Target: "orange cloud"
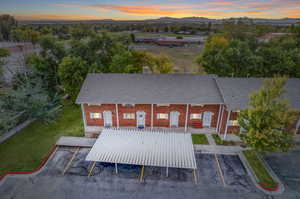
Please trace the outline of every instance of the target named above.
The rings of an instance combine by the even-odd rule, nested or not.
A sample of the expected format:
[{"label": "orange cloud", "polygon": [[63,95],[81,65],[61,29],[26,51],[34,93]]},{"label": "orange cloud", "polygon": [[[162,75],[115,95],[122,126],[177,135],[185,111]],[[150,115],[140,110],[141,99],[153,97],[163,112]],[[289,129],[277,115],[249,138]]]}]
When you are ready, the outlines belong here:
[{"label": "orange cloud", "polygon": [[67,14],[17,14],[13,16],[17,19],[26,20],[37,20],[35,19],[44,20],[88,20],[103,19],[103,18],[96,16],[83,15],[73,14],[75,15]]},{"label": "orange cloud", "polygon": [[229,1],[217,1],[213,2],[209,2],[206,4],[213,5],[224,5],[222,6],[227,5],[231,5],[235,2]]}]

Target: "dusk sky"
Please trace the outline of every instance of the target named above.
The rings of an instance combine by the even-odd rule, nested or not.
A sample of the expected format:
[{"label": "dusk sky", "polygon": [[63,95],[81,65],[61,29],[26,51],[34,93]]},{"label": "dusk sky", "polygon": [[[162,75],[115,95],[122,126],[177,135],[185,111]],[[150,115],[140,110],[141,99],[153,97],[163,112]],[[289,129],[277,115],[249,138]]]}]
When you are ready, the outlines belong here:
[{"label": "dusk sky", "polygon": [[0,0],[0,14],[9,14],[14,15],[17,19],[26,20],[79,20],[106,19],[137,20],[164,17],[190,17],[194,16],[198,17],[219,18],[239,17],[264,18],[283,18],[285,17],[300,18],[300,0],[206,0],[119,0]]}]

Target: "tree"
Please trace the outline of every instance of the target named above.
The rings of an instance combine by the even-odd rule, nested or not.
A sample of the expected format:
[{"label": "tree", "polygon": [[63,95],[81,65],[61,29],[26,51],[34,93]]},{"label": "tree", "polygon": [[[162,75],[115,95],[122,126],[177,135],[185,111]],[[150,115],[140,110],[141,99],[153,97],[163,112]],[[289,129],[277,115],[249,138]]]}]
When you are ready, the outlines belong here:
[{"label": "tree", "polygon": [[7,15],[0,15],[0,34],[3,40],[8,41],[6,40],[10,40],[10,36],[11,32],[12,29],[17,26],[17,22],[14,18],[13,16]]},{"label": "tree", "polygon": [[10,54],[8,50],[3,48],[0,48],[0,77],[1,77],[3,73],[3,69],[2,68],[5,63],[5,57],[9,56],[9,54]]},{"label": "tree", "polygon": [[72,27],[71,32],[71,38],[75,40],[80,40],[89,36],[93,34],[93,31],[89,25],[84,24],[80,24],[78,25],[74,25],[76,26]]},{"label": "tree", "polygon": [[65,57],[60,64],[58,72],[61,83],[66,92],[70,97],[74,102],[79,92],[83,82],[88,72],[89,72],[87,63],[79,57]]},{"label": "tree", "polygon": [[61,60],[65,57],[66,53],[65,49],[62,43],[52,36],[50,35],[44,35],[46,36],[41,36],[39,40],[39,43],[42,49],[39,55],[35,54],[33,54],[27,57],[26,64],[40,76],[45,82],[45,84],[49,90],[50,91],[56,92],[56,91],[60,84],[58,74],[58,67],[60,62],[61,64]]},{"label": "tree", "polygon": [[247,145],[257,151],[262,153],[279,151],[286,152],[293,146],[293,138],[294,132],[288,128],[297,120],[297,112],[291,109],[287,101],[283,99],[283,94],[285,93],[284,86],[288,78],[273,78],[265,80],[262,88],[258,91],[251,94],[250,99],[249,107],[240,113],[238,122],[244,133],[240,133],[241,140]]},{"label": "tree", "polygon": [[[35,73],[31,71],[26,72],[18,73],[14,76],[13,81],[13,88],[7,91],[4,95],[0,95],[0,130],[5,131],[9,130],[12,127],[18,123],[15,120],[21,116],[23,119],[39,119],[46,122],[50,122],[55,119],[59,111],[61,106],[60,101],[60,97],[56,94],[50,95],[43,85],[43,80],[38,77]],[[14,117],[14,122],[10,119]]]},{"label": "tree", "polygon": [[156,55],[154,58],[155,65],[151,67],[150,68],[153,73],[172,73],[173,69],[173,65],[169,57],[163,54],[159,54],[161,55]]},{"label": "tree", "polygon": [[133,66],[140,71],[142,71],[142,69],[144,66],[148,66],[153,73],[171,73],[173,68],[173,65],[171,61],[168,56],[164,55],[155,55],[145,51],[141,51],[135,50],[136,51],[132,51],[133,61]]}]

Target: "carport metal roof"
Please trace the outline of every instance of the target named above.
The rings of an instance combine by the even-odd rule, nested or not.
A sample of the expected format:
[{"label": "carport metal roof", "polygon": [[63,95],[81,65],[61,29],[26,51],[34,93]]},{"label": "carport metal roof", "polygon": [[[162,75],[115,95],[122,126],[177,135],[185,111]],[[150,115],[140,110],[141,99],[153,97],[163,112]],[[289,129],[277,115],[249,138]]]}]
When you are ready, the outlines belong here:
[{"label": "carport metal roof", "polygon": [[115,129],[104,129],[100,135],[86,158],[87,161],[94,161],[116,163],[130,164],[150,166],[197,169],[192,139],[190,133],[183,133],[160,131],[149,131],[143,130],[123,129],[119,130]]}]

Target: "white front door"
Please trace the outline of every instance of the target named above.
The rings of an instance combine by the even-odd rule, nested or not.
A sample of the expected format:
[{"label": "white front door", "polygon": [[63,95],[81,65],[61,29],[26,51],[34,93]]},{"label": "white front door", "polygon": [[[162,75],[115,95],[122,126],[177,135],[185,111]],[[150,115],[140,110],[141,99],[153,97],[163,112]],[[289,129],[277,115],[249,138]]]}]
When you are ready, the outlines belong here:
[{"label": "white front door", "polygon": [[136,115],[137,121],[137,127],[140,128],[144,128],[145,126],[145,115],[147,114],[143,111],[137,111]]},{"label": "white front door", "polygon": [[212,116],[212,112],[204,112],[203,115],[203,127],[210,127],[211,126]]},{"label": "white front door", "polygon": [[178,127],[179,123],[179,117],[180,113],[177,111],[174,111],[170,112],[170,127]]},{"label": "white front door", "polygon": [[106,127],[111,127],[112,125],[112,112],[110,111],[103,111],[104,125]]}]

